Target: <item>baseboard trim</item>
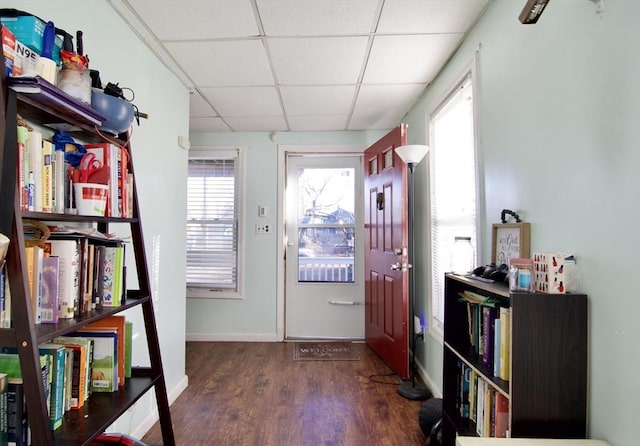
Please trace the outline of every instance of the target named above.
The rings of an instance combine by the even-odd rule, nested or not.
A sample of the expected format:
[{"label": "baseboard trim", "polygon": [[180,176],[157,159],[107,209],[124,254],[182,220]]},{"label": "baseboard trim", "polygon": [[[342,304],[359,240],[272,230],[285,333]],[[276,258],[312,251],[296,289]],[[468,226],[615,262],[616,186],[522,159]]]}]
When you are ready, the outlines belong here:
[{"label": "baseboard trim", "polygon": [[[152,407],[149,413],[129,434],[135,438],[142,439],[159,419],[159,416],[155,402],[155,394],[153,394],[152,400],[153,402]],[[179,383],[166,393],[170,406],[181,395],[188,386],[188,377],[186,374],[179,382]]]},{"label": "baseboard trim", "polygon": [[433,397],[438,398],[442,398],[442,394],[441,391],[436,383],[430,376],[420,363],[417,363],[418,374],[426,386],[431,392]]},{"label": "baseboard trim", "polygon": [[186,333],[186,341],[197,342],[278,342],[279,340],[276,333]]}]

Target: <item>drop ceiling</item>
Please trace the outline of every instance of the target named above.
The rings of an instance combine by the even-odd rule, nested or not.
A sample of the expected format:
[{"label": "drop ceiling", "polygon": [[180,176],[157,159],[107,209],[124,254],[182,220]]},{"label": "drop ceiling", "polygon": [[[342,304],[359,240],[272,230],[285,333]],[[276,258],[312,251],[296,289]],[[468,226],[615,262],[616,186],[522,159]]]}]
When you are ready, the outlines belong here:
[{"label": "drop ceiling", "polygon": [[110,0],[112,6],[160,59],[190,90],[190,132],[242,132],[372,130],[392,128],[398,124],[446,62],[485,9],[489,0]]}]

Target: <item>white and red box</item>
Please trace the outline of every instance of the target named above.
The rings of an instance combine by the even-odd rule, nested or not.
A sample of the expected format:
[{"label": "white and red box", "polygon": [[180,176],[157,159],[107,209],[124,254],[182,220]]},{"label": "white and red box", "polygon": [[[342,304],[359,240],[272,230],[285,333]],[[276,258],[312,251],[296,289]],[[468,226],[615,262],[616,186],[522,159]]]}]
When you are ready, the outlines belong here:
[{"label": "white and red box", "polygon": [[569,291],[573,291],[574,283],[574,268],[575,262],[572,261],[572,256],[559,252],[554,253],[533,253],[532,259],[533,261],[533,271],[534,291],[556,294],[564,294]]},{"label": "white and red box", "polygon": [[14,34],[6,27],[2,26],[1,35],[2,40],[3,56],[4,63],[6,76],[8,77],[13,75],[13,70],[15,58],[16,44],[16,39]]}]

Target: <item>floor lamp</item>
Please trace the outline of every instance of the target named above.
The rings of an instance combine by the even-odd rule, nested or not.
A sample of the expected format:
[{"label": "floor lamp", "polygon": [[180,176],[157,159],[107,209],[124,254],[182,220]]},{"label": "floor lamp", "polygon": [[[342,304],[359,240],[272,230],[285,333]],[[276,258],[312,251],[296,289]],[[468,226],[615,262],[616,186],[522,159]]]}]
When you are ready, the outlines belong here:
[{"label": "floor lamp", "polygon": [[409,280],[409,331],[410,335],[409,342],[410,353],[409,380],[402,383],[397,389],[397,393],[406,399],[415,400],[425,400],[430,397],[430,392],[416,381],[415,376],[415,351],[416,335],[414,327],[415,313],[415,274],[413,270],[415,246],[414,237],[414,205],[415,201],[414,170],[427,153],[430,147],[423,145],[406,145],[395,148],[397,154],[409,168],[408,213],[409,249],[408,256],[409,270],[408,268]]}]

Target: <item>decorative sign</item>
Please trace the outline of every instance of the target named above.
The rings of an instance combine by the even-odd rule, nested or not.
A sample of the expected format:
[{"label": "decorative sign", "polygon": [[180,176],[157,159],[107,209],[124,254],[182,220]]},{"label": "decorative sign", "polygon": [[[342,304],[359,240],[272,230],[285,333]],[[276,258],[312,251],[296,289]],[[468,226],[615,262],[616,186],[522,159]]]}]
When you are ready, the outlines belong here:
[{"label": "decorative sign", "polygon": [[497,265],[505,264],[508,265],[511,258],[525,258],[529,257],[530,249],[530,223],[518,223],[492,224],[492,254],[491,261]]}]

